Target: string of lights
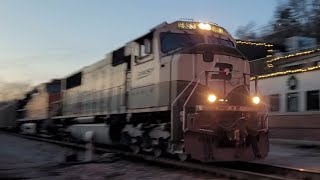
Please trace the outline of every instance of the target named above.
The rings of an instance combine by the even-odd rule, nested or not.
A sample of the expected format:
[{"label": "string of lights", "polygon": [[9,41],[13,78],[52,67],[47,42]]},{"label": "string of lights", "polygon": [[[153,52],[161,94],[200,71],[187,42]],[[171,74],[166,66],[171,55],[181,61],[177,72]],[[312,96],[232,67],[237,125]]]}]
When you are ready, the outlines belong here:
[{"label": "string of lights", "polygon": [[311,50],[300,52],[294,53],[283,56],[278,57],[271,59],[265,62],[269,63],[280,60],[285,59],[292,57],[294,57],[308,54],[320,51],[320,49],[313,49],[315,50]]},{"label": "string of lights", "polygon": [[[264,43],[257,42],[247,41],[239,40],[235,42],[238,44],[244,44],[249,45],[262,46],[269,47],[273,47],[273,45],[272,44]],[[269,49],[268,51],[270,52]],[[271,52],[273,51],[272,49]]]},{"label": "string of lights", "polygon": [[[316,65],[318,66],[306,67],[308,68],[302,68],[291,70],[284,71],[280,71],[268,74],[262,75],[260,75],[256,78],[261,79],[272,77],[275,77],[285,75],[299,73],[311,71],[318,70],[320,69],[320,65]],[[256,77],[251,77],[251,80],[255,80]]]},{"label": "string of lights", "polygon": [[274,50],[271,48],[275,45],[263,42],[255,42],[251,41],[237,40],[236,43],[242,45],[257,46],[261,47],[265,47],[269,48],[267,50],[268,55],[265,56],[268,57],[272,57],[272,55],[270,54],[272,54]]}]

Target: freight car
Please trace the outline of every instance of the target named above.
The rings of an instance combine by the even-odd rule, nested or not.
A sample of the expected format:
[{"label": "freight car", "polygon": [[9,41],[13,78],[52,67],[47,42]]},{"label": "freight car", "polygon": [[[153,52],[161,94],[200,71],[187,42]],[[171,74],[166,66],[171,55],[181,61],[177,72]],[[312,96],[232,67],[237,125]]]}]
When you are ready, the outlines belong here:
[{"label": "freight car", "polygon": [[0,129],[13,130],[16,128],[16,118],[17,104],[18,106],[17,101],[11,101],[7,102],[0,102]]},{"label": "freight car", "polygon": [[[202,161],[220,161],[247,160],[266,157],[269,150],[267,116],[266,107],[259,97],[256,80],[250,86],[250,68],[248,60],[237,50],[235,41],[225,28],[212,23],[205,23],[190,21],[179,21],[171,23],[163,23],[153,28],[149,32],[106,55],[103,59],[68,76],[61,81],[61,91],[62,99],[51,103],[61,110],[61,114],[48,111],[47,118],[41,118],[40,122],[50,121],[53,126],[58,127],[71,133],[73,137],[82,138],[86,132],[93,132],[95,142],[113,145],[125,145],[129,147],[136,153],[143,151],[152,152],[157,156],[164,152],[178,155],[182,161],[189,157]],[[19,122],[31,122],[31,118],[23,119]]]}]

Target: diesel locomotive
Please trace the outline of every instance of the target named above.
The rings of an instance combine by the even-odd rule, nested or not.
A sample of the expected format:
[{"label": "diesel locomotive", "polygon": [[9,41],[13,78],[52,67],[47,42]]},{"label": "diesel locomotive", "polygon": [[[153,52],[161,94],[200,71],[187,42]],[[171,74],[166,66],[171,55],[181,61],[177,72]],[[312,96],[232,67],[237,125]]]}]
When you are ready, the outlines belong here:
[{"label": "diesel locomotive", "polygon": [[82,139],[87,132],[93,133],[93,140],[97,143],[117,146],[124,145],[131,148],[135,153],[144,152],[152,152],[155,156],[159,156],[163,153],[176,154],[181,160],[185,160],[189,157],[203,162],[218,161],[252,160],[266,157],[269,151],[268,130],[268,114],[266,106],[259,94],[257,87],[257,79],[250,72],[249,62],[237,48],[235,40],[226,29],[216,24],[191,21],[187,20],[160,24],[142,36],[109,53],[102,59],[94,64],[85,67],[61,79],[40,85],[30,92],[24,106],[19,111],[19,125],[22,131],[37,133],[54,133],[68,132],[73,138]]}]

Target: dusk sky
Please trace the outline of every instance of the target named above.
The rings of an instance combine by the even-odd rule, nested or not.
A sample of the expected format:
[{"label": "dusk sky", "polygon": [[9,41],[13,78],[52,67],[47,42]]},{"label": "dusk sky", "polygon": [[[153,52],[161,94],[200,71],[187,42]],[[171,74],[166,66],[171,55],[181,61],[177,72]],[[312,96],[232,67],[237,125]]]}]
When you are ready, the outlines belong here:
[{"label": "dusk sky", "polygon": [[195,20],[214,22],[228,29],[234,36],[235,29],[252,21],[256,23],[258,28],[267,24],[271,19],[278,0],[219,0],[150,0],[0,0],[0,82],[28,82],[34,84],[56,78],[60,78],[83,67],[103,58],[105,54],[121,46],[127,42],[143,34],[153,27],[165,21],[170,22],[184,18],[191,18]]}]

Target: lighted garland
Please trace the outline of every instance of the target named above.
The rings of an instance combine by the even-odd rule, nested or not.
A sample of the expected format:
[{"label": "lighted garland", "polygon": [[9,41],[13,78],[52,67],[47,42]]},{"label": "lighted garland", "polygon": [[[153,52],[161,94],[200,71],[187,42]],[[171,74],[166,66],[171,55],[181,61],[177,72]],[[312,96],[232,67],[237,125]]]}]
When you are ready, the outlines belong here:
[{"label": "lighted garland", "polygon": [[284,56],[279,57],[268,60],[267,63],[269,63],[283,59],[287,59],[287,58],[299,56],[308,54],[313,53],[319,51],[320,51],[320,49],[313,49],[315,50],[310,50],[296,53],[292,54],[291,54]]},{"label": "lighted garland", "polygon": [[[239,41],[241,40],[235,42],[238,44],[244,44],[249,45],[262,46],[269,47],[273,47],[273,45],[272,44],[264,43],[253,42],[247,41]],[[271,49],[270,51],[272,51]]]},{"label": "lighted garland", "polygon": [[267,67],[271,68],[274,67],[273,64],[267,64]]},{"label": "lighted garland", "polygon": [[[290,74],[299,73],[311,71],[320,69],[320,65],[317,65],[319,66],[315,66],[306,68],[297,69],[293,70],[281,71],[273,73],[262,75],[258,76],[258,79],[260,79],[279,76]],[[256,77],[251,77],[251,80],[254,80],[255,78]]]}]

